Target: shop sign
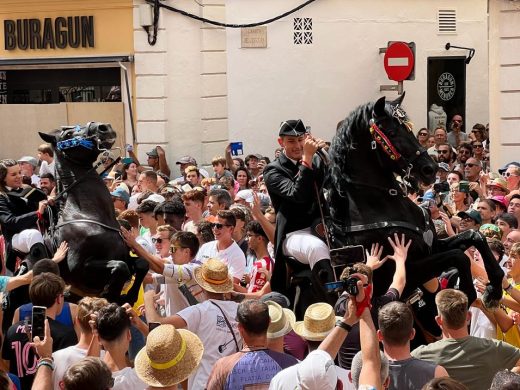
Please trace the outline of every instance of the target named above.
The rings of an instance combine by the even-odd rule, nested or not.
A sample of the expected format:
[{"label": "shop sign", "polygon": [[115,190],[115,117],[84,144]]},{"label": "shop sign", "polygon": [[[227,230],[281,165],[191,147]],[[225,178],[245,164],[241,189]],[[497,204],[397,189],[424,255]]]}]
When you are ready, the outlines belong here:
[{"label": "shop sign", "polygon": [[68,47],[73,48],[86,47],[94,47],[94,16],[70,16],[68,17],[46,18],[42,21],[38,19],[26,19],[4,20],[4,45],[5,50],[50,49],[64,49]]}]

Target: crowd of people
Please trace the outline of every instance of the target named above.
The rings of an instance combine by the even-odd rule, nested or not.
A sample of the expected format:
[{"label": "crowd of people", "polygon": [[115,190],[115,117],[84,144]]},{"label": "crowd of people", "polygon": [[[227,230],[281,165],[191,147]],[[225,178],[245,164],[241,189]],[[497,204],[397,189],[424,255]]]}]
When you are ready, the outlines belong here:
[{"label": "crowd of people", "polygon": [[[482,232],[498,262],[505,272],[503,297],[497,309],[486,308],[480,295],[488,282],[481,255],[472,247],[466,251],[479,298],[471,303],[463,292],[437,283],[435,301],[442,336],[414,349],[414,335],[425,330],[417,325],[407,297],[402,297],[406,282],[406,263],[410,240],[397,234],[387,239],[394,252],[382,257],[382,242],[367,248],[367,260],[346,268],[341,278],[355,280],[353,290],[333,295],[323,285],[335,279],[327,243],[311,231],[311,225],[321,214],[314,184],[321,185],[327,169],[318,155],[331,144],[310,135],[301,120],[283,121],[278,132],[278,147],[271,158],[252,153],[243,159],[229,146],[211,161],[211,174],[190,155],[177,159],[178,176],[172,173],[164,150],[159,145],[148,152],[146,164],[140,163],[131,146],[127,146],[128,157],[114,165],[115,157],[110,152],[101,155],[103,166],[109,168],[102,178],[111,196],[122,236],[132,256],[147,261],[149,268],[135,304],[120,306],[101,297],[84,297],[76,303],[68,301],[68,288],[60,275],[60,264],[67,256],[68,245],[64,241],[55,253],[48,253],[43,236],[47,208],[57,194],[54,149],[45,143],[37,149],[37,157],[24,156],[17,160],[0,160],[0,215],[2,266],[0,289],[3,294],[2,335],[0,389],[30,389],[244,389],[510,389],[520,387],[520,321],[520,163],[514,161],[495,172],[489,170],[489,130],[479,123],[466,133],[461,115],[455,115],[447,128],[417,130],[417,140],[438,163],[437,181],[431,185],[407,183],[409,200],[429,211],[439,238],[449,237],[469,229]],[[307,281],[318,301],[295,315],[293,296],[287,297],[288,271],[296,262],[310,270]],[[373,274],[387,260],[395,263],[395,275],[383,296],[373,296]],[[46,308],[45,333],[34,338],[30,331],[33,307]],[[33,188],[41,189],[41,198],[33,199]]]}]

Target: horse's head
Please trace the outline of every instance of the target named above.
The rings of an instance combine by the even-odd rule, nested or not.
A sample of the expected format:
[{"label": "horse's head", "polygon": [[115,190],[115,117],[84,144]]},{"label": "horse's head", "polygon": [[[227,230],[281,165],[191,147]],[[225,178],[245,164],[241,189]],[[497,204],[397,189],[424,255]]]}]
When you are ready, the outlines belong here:
[{"label": "horse's head", "polygon": [[414,135],[412,129],[412,125],[401,106],[404,96],[404,92],[399,98],[392,102],[386,102],[384,97],[380,98],[374,105],[372,112],[372,118],[370,122],[370,131],[375,145],[382,150],[383,158],[387,158],[392,169],[396,174],[405,175],[411,174],[427,185],[435,181],[437,169],[437,165],[420,144]]},{"label": "horse's head", "polygon": [[39,133],[40,137],[46,142],[50,143],[58,156],[77,164],[92,164],[100,153],[111,148],[115,141],[116,135],[110,124],[95,122],[90,122],[83,126],[67,126],[50,133]]}]

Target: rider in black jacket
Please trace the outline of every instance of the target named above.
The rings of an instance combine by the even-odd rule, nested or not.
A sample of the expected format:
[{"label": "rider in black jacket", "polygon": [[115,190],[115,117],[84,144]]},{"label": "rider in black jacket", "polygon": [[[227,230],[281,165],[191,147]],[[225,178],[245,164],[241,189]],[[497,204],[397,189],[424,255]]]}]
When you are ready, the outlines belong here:
[{"label": "rider in black jacket", "polygon": [[35,198],[22,189],[22,178],[20,167],[16,161],[7,159],[0,161],[0,227],[5,240],[7,257],[6,264],[9,269],[14,272],[15,268],[16,254],[12,251],[14,249],[23,254],[28,254],[27,258],[31,263],[47,256],[43,241],[43,236],[37,228],[37,221],[39,216],[43,216],[47,203],[46,199],[38,202],[31,199]]},{"label": "rider in black jacket", "polygon": [[314,281],[321,286],[325,282],[334,280],[330,260],[329,249],[324,241],[314,235],[311,231],[311,225],[320,218],[320,211],[318,206],[316,188],[320,188],[324,178],[324,169],[316,155],[317,151],[326,145],[323,140],[315,138],[308,134],[302,120],[289,120],[282,123],[280,128],[278,141],[283,150],[278,159],[267,166],[264,170],[264,179],[274,207],[277,213],[276,222],[275,255],[276,262],[271,281],[273,289],[277,291],[286,291],[286,273],[285,256],[294,257],[298,262],[309,265],[312,271]]}]

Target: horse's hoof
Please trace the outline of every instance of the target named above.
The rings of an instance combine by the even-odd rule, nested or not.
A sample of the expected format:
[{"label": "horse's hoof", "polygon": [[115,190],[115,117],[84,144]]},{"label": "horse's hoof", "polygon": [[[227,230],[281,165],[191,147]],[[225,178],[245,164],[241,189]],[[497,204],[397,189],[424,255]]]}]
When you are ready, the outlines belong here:
[{"label": "horse's hoof", "polygon": [[484,305],[487,309],[495,309],[499,307],[500,300],[502,297],[502,289],[499,289],[491,285],[487,285],[482,297],[482,301]]}]

